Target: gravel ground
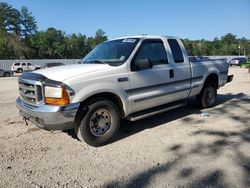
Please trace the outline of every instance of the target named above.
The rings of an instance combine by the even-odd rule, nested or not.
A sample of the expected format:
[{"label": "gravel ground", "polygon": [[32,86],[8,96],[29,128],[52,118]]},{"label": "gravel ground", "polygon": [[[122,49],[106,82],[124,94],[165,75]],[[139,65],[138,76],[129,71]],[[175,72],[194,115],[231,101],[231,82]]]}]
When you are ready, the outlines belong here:
[{"label": "gravel ground", "polygon": [[[17,82],[17,77],[7,78],[0,78],[0,187],[129,187],[238,187],[250,187],[250,75],[247,70],[235,67],[229,69],[235,76],[233,81],[219,90],[217,104],[214,108],[200,111],[195,105],[193,99],[188,106],[150,118],[136,122],[123,122],[117,139],[109,145],[97,148],[92,147],[77,140],[73,131],[57,131],[53,132],[42,130],[31,124],[26,127],[15,106],[15,100],[18,95]],[[201,112],[209,112],[209,117],[200,116]]]}]

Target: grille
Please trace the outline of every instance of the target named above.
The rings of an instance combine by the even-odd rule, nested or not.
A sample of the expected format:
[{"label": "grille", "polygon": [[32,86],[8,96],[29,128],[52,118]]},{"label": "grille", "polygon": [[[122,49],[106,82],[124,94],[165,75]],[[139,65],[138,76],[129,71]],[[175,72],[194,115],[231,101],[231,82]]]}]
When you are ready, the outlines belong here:
[{"label": "grille", "polygon": [[38,105],[43,103],[42,86],[41,82],[27,80],[19,79],[19,92],[22,100],[27,103],[33,105]]}]

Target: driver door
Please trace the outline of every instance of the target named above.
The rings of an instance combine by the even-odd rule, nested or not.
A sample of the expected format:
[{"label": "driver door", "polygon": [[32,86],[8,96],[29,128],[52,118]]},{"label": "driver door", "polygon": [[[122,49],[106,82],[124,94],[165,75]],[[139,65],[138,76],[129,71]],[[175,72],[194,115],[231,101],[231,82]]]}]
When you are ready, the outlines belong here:
[{"label": "driver door", "polygon": [[[130,87],[129,93],[132,100],[133,109],[132,112],[140,111],[149,108],[161,105],[166,103],[171,102],[174,94],[174,87],[171,83],[171,66],[168,62],[167,53],[163,41],[158,39],[156,40],[147,40],[142,41],[141,45],[133,58],[131,62],[131,72],[129,73]],[[141,59],[148,59],[152,63],[153,67],[149,69],[143,70],[138,70],[134,67],[136,61]]]}]

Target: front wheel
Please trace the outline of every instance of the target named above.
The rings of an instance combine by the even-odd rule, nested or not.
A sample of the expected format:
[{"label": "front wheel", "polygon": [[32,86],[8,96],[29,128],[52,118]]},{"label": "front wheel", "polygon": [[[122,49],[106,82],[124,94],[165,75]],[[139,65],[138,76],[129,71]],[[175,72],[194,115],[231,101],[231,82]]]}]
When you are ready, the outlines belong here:
[{"label": "front wheel", "polygon": [[9,72],[5,72],[4,75],[4,77],[9,77],[10,75],[10,73]]},{"label": "front wheel", "polygon": [[196,96],[196,98],[198,105],[202,108],[209,108],[214,106],[215,104],[216,99],[217,95],[217,89],[215,85],[211,83],[206,83],[208,84],[205,84],[202,90],[199,95]]},{"label": "front wheel", "polygon": [[118,133],[120,125],[120,115],[119,110],[115,104],[111,101],[107,100],[100,100],[91,104],[87,107],[87,112],[83,115],[82,119],[79,124],[75,123],[74,128],[75,131],[79,139],[86,142],[87,143],[92,146],[101,146],[106,144],[110,142],[115,136]]}]

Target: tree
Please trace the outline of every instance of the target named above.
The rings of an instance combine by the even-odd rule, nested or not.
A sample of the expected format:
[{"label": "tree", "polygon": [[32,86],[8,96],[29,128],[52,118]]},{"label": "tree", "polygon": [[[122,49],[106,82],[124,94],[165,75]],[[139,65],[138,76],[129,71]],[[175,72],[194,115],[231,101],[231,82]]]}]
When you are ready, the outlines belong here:
[{"label": "tree", "polygon": [[31,34],[34,34],[37,30],[37,25],[35,19],[32,15],[32,13],[28,11],[27,7],[23,6],[21,9],[21,15],[22,31],[22,35],[26,37]]},{"label": "tree", "polygon": [[20,35],[21,29],[21,17],[20,13],[17,9],[11,8],[13,7],[4,2],[1,2],[0,5],[0,22],[1,20],[0,27],[3,29],[8,32],[18,34],[16,35]]},{"label": "tree", "polygon": [[222,50],[223,55],[229,55],[227,54],[234,55],[238,55],[238,43],[236,37],[237,36],[230,33],[226,34],[225,36],[221,37],[221,42],[223,47]]},{"label": "tree", "polygon": [[103,30],[99,29],[96,31],[95,37],[94,41],[95,39],[95,44],[98,45],[98,44],[103,42],[107,40],[108,37],[107,37],[105,32]]},{"label": "tree", "polygon": [[80,34],[76,35],[77,34],[73,34],[71,35],[70,35],[65,38],[66,42],[66,46],[67,48],[66,52],[66,56],[72,58],[81,58],[87,54],[90,50],[90,48],[87,44],[87,37],[84,35]]},{"label": "tree", "polygon": [[107,38],[106,34],[103,30],[99,29],[96,31],[95,37],[93,38],[94,37],[89,37],[88,40],[88,45],[92,48],[93,48],[97,45],[107,40]]},{"label": "tree", "polygon": [[220,38],[220,39],[216,37],[213,41],[199,40],[192,41],[184,38],[183,42],[188,51],[189,55],[201,56],[202,55],[214,55],[212,56],[219,55],[238,55],[239,51],[238,46],[240,46],[241,51],[241,55],[250,55],[250,40],[245,38],[237,39],[236,35],[231,34],[233,33],[228,33]]}]

